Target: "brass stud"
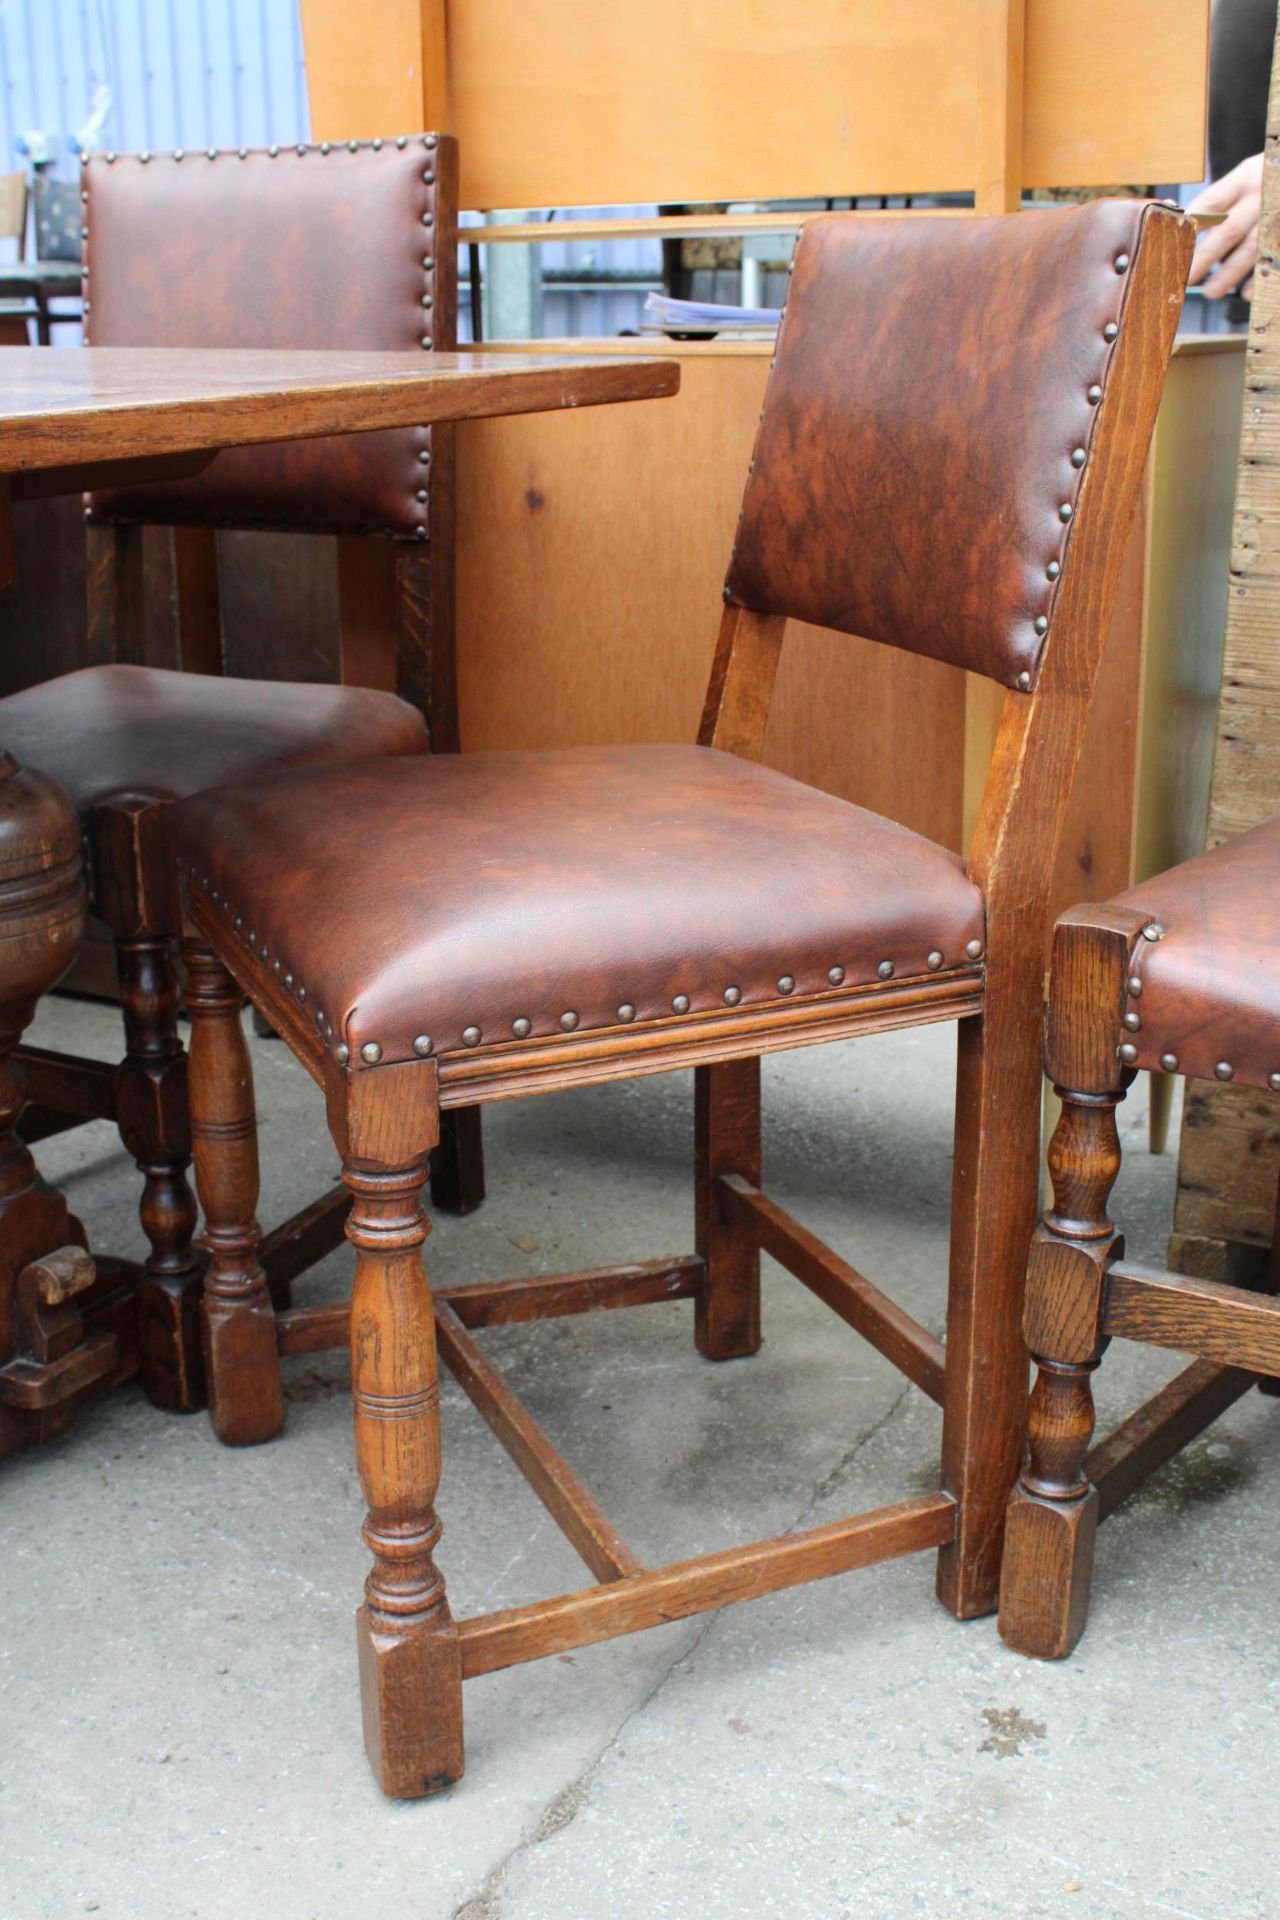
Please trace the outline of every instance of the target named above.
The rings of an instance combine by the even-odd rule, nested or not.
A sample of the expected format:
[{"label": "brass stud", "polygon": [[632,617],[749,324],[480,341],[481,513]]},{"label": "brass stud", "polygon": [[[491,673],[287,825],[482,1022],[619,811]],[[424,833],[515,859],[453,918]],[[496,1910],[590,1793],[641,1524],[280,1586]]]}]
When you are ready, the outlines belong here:
[{"label": "brass stud", "polygon": [[114,152],[108,152],[105,157],[108,165],[112,165],[115,163],[117,156]]},{"label": "brass stud", "polygon": [[732,1006],[738,1005],[741,1000],[741,990],[736,986],[730,986],[724,990],[723,997],[725,1004]]},{"label": "brass stud", "polygon": [[434,150],[438,143],[437,137],[434,133],[430,133],[423,136],[423,147],[429,150]]},{"label": "brass stud", "polygon": [[429,463],[430,457],[429,451],[422,450],[418,452],[417,458],[419,463],[424,465]]},{"label": "brass stud", "polygon": [[837,987],[843,984],[846,976],[844,967],[834,966],[828,970],[827,980],[831,986]]},{"label": "brass stud", "polygon": [[1109,343],[1114,342],[1118,335],[1119,330],[1118,325],[1114,322],[1107,322],[1102,331],[1104,340]]},{"label": "brass stud", "polygon": [[930,970],[938,970],[942,967],[944,960],[944,956],[942,952],[938,950],[932,950],[927,957],[927,965]]},{"label": "brass stud", "polygon": [[462,1031],[462,1039],[465,1046],[472,1047],[478,1045],[482,1037],[481,1031],[476,1025],[469,1025]]},{"label": "brass stud", "polygon": [[418,1057],[423,1058],[429,1057],[433,1050],[433,1042],[431,1036],[424,1034],[420,1034],[414,1038],[412,1045],[414,1054]]},{"label": "brass stud", "polygon": [[1164,926],[1157,922],[1153,922],[1142,929],[1142,937],[1150,942],[1158,942],[1163,936],[1165,931]]},{"label": "brass stud", "polygon": [[1086,450],[1082,447],[1078,447],[1072,450],[1070,457],[1071,465],[1077,470],[1084,467],[1087,457]]},{"label": "brass stud", "polygon": [[969,959],[974,960],[981,959],[983,952],[983,942],[975,938],[968,942],[965,949],[966,955]]},{"label": "brass stud", "polygon": [[579,1023],[579,1015],[571,1010],[561,1014],[559,1023],[562,1030],[570,1032],[576,1029]]},{"label": "brass stud", "polygon": [[431,228],[434,224],[434,217],[432,213],[428,211],[423,213],[421,217],[421,223],[424,227]]},{"label": "brass stud", "polygon": [[299,984],[297,990],[297,996],[300,1003],[305,1003],[307,996],[307,991],[304,984]]},{"label": "brass stud", "polygon": [[1123,1025],[1127,1030],[1135,1032],[1141,1030],[1141,1016],[1137,1011],[1131,1010],[1125,1013],[1123,1017]]},{"label": "brass stud", "polygon": [[518,1039],[528,1038],[532,1030],[532,1022],[526,1017],[519,1017],[512,1024],[513,1035]]},{"label": "brass stud", "polygon": [[1280,1072],[1272,1073],[1268,1076],[1268,1086],[1273,1091],[1280,1092]]},{"label": "brass stud", "polygon": [[[176,149],[173,154],[173,158],[175,162],[181,162],[185,156],[185,152],[181,149]],[[109,161],[113,156],[108,156]]]},{"label": "brass stud", "polygon": [[420,343],[423,349],[429,351],[433,349],[434,343],[430,335],[423,335]]},{"label": "brass stud", "polygon": [[633,1022],[636,1016],[636,1007],[629,1003],[625,1003],[617,1008],[617,1017],[620,1023],[627,1024]]},{"label": "brass stud", "polygon": [[1046,569],[1047,577],[1052,581],[1056,581],[1060,575],[1061,569],[1061,564],[1057,559],[1053,559],[1048,564]]},{"label": "brass stud", "polygon": [[416,492],[416,498],[421,502],[425,502],[429,501],[429,492],[425,489],[418,489]]},{"label": "brass stud", "polygon": [[304,157],[307,151],[307,146],[303,143],[297,143],[295,151],[299,157]]},{"label": "brass stud", "polygon": [[237,150],[237,157],[242,161],[248,158],[248,150],[242,147]]},{"label": "brass stud", "polygon": [[1219,1061],[1214,1068],[1215,1077],[1220,1081],[1230,1081],[1234,1076],[1234,1069],[1231,1063],[1224,1061]]},{"label": "brass stud", "polygon": [[1097,383],[1092,383],[1087,390],[1086,397],[1090,404],[1097,405],[1100,401],[1102,397],[1102,389],[1101,385]]},{"label": "brass stud", "polygon": [[1061,522],[1066,523],[1072,519],[1073,515],[1073,508],[1071,502],[1062,502],[1058,509],[1058,516]]},{"label": "brass stud", "polygon": [[352,153],[356,153],[359,149],[359,142],[355,139],[350,139],[347,143],[348,150]]},{"label": "brass stud", "polygon": [[1130,996],[1136,998],[1140,997],[1143,990],[1143,982],[1140,976],[1134,975],[1127,980],[1127,991]]},{"label": "brass stud", "polygon": [[375,1041],[371,1041],[364,1044],[361,1048],[361,1058],[369,1065],[377,1064],[382,1059],[382,1047]]},{"label": "brass stud", "polygon": [[375,137],[372,141],[372,150],[377,151],[381,151],[384,143],[382,137]]},{"label": "brass stud", "polygon": [[151,160],[152,156],[150,151],[145,151],[139,154],[140,164],[148,164]]},{"label": "brass stud", "polygon": [[282,984],[286,990],[292,990],[294,983],[294,977],[291,972],[286,972],[283,977]]},{"label": "brass stud", "polygon": [[1031,676],[1029,671],[1024,670],[1019,673],[1017,680],[1017,685],[1019,689],[1025,692],[1030,690],[1031,686]]},{"label": "brass stud", "polygon": [[1034,624],[1034,629],[1037,634],[1042,636],[1047,632],[1049,623],[1048,619],[1044,614],[1036,617]]},{"label": "brass stud", "polygon": [[211,162],[217,158],[217,149],[211,148],[207,150],[206,156]]},{"label": "brass stud", "polygon": [[435,177],[434,171],[428,168],[423,171],[422,175],[422,179],[424,183],[429,185],[434,183]]},{"label": "brass stud", "polygon": [[320,143],[320,151],[323,156],[327,156],[331,150],[331,143],[325,141]]},{"label": "brass stud", "polygon": [[423,269],[430,272],[434,267],[434,256],[429,253],[423,257],[422,262]]},{"label": "brass stud", "polygon": [[1124,274],[1128,269],[1130,262],[1130,258],[1127,253],[1122,252],[1115,257],[1114,266],[1117,274]]},{"label": "brass stud", "polygon": [[1161,1055],[1160,1060],[1160,1066],[1166,1072],[1176,1072],[1179,1064],[1178,1056],[1170,1051]]},{"label": "brass stud", "polygon": [[793,976],[786,974],[778,978],[776,985],[779,993],[785,995],[791,994],[795,988],[795,980]]},{"label": "brass stud", "polygon": [[335,1056],[339,1064],[344,1066],[348,1063],[349,1057],[349,1049],[346,1044],[340,1042],[335,1050]]},{"label": "brass stud", "polygon": [[273,970],[277,975],[281,973],[282,967],[282,963],[278,956],[273,963]]},{"label": "brass stud", "polygon": [[888,979],[893,977],[895,972],[895,967],[893,961],[885,960],[879,964],[877,969],[878,975],[881,979]]},{"label": "brass stud", "polygon": [[1138,1048],[1131,1042],[1123,1042],[1118,1049],[1118,1057],[1124,1064],[1133,1064],[1138,1059]]},{"label": "brass stud", "polygon": [[273,145],[268,148],[268,157],[273,158],[278,157],[279,151],[279,146]]},{"label": "brass stud", "polygon": [[688,996],[682,993],[675,996],[672,1002],[672,1008],[675,1013],[681,1015],[687,1013],[690,1008],[690,1001]]}]

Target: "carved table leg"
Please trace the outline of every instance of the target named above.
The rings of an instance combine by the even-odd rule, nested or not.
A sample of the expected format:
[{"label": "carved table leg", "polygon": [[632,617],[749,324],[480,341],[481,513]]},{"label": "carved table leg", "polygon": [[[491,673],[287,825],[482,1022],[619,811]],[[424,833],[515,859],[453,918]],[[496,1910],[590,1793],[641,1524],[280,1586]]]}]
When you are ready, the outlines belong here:
[{"label": "carved table leg", "polygon": [[210,1411],[218,1438],[234,1446],[270,1440],[283,1426],[283,1407],[274,1311],[257,1254],[261,1233],[255,1214],[259,1190],[257,1135],[251,1065],[240,1018],[242,992],[212,953],[190,942],[184,950],[188,966],[187,1002],[191,1019],[190,1110],[197,1187],[205,1216],[204,1244],[209,1256],[203,1295],[204,1354]]},{"label": "carved table leg", "polygon": [[1055,1203],[1035,1235],[1029,1263],[1025,1338],[1039,1369],[1029,1413],[1030,1456],[1009,1506],[1002,1572],[999,1630],[1016,1651],[1046,1659],[1065,1657],[1076,1644],[1086,1623],[1099,1502],[1082,1469],[1095,1422],[1091,1378],[1102,1352],[1101,1320],[1107,1268],[1124,1248],[1107,1215],[1107,1201],[1121,1164],[1115,1109],[1124,1092],[1081,1094],[1060,1090],[1065,1105],[1049,1151]]},{"label": "carved table leg", "polygon": [[142,1372],[151,1401],[168,1411],[191,1412],[205,1403],[200,1325],[201,1264],[193,1242],[197,1207],[186,1176],[191,1159],[186,1060],[177,1027],[179,989],[173,941],[166,936],[117,938],[116,946],[127,1055],[116,1076],[116,1100],[119,1131],[145,1180],[139,1215],[150,1246],[138,1300]]},{"label": "carved table leg", "polygon": [[421,1798],[459,1779],[463,1771],[461,1662],[457,1635],[433,1555],[441,1530],[433,1508],[440,1475],[440,1442],[433,1312],[420,1255],[428,1224],[419,1202],[426,1166],[395,1172],[365,1172],[347,1165],[343,1175],[355,1199],[346,1230],[358,1253],[351,1312],[351,1365],[357,1461],[369,1512],[362,1534],[374,1557],[357,1623],[366,1748],[383,1791],[395,1798]]},{"label": "carved table leg", "polygon": [[85,931],[86,905],[78,821],[66,793],[56,782],[0,753],[0,1451],[65,1430],[85,1387],[111,1371],[115,1357],[113,1336],[105,1336],[91,1353],[77,1340],[76,1313],[68,1299],[92,1282],[92,1266],[78,1248],[83,1232],[69,1215],[64,1198],[41,1181],[29,1150],[13,1131],[25,1097],[11,1056],[43,993],[53,986],[75,957]]}]

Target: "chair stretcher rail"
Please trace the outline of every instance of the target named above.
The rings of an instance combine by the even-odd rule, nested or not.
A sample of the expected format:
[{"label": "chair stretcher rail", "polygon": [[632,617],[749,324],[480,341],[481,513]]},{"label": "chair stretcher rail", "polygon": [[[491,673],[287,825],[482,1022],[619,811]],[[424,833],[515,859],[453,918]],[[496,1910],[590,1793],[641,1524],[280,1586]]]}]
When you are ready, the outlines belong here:
[{"label": "chair stretcher rail", "polygon": [[803,1533],[776,1538],[640,1573],[613,1583],[507,1611],[466,1619],[459,1624],[464,1678],[599,1641],[917,1551],[939,1547],[953,1540],[957,1507],[950,1494],[936,1492]]}]

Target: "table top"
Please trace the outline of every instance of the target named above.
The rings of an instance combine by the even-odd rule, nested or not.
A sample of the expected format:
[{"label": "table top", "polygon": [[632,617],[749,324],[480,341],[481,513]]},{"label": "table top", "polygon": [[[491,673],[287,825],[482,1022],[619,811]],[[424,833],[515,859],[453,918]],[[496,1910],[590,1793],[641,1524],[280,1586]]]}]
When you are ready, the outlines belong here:
[{"label": "table top", "polygon": [[500,415],[547,411],[671,395],[679,389],[679,368],[667,359],[472,351],[448,353],[7,347],[0,351],[0,474]]}]

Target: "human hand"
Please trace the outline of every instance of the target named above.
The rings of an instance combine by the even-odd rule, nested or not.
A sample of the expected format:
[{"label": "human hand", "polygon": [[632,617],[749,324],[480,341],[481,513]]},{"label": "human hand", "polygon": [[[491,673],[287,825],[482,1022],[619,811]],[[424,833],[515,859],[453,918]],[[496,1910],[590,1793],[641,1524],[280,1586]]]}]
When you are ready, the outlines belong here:
[{"label": "human hand", "polygon": [[1257,258],[1264,155],[1260,153],[1247,158],[1201,192],[1186,210],[1190,213],[1210,213],[1226,215],[1222,222],[1199,233],[1188,283],[1193,286],[1203,281],[1204,294],[1213,299],[1240,289],[1246,299],[1252,292],[1252,274]]}]

